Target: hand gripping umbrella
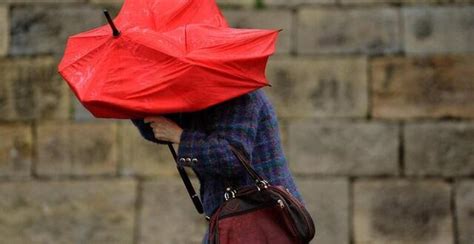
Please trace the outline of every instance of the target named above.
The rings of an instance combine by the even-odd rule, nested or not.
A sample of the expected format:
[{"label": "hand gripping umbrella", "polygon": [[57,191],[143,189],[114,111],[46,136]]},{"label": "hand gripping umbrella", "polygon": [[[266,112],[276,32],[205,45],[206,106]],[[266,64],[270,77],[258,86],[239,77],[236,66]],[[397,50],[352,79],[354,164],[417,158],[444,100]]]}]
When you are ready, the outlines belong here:
[{"label": "hand gripping umbrella", "polygon": [[[267,59],[274,51],[278,30],[233,29],[228,27],[213,0],[165,1],[153,0],[126,0],[115,22],[106,14],[110,26],[104,26],[69,37],[64,56],[57,69],[81,103],[97,118],[135,119],[160,114],[197,111],[270,84],[265,77],[265,70]],[[198,211],[202,214],[202,206],[183,168],[177,164],[179,172]],[[171,143],[168,143],[173,156],[177,161],[177,156]]]}]

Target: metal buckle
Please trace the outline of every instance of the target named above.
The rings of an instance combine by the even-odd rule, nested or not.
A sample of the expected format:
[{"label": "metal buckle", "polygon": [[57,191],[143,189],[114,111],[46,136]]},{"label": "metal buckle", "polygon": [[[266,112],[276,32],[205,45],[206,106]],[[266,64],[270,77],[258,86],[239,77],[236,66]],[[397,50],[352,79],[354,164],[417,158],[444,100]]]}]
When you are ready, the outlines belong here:
[{"label": "metal buckle", "polygon": [[[226,192],[224,193],[224,197],[226,201],[227,201],[232,198],[232,199],[236,197],[237,192],[236,190],[232,190],[229,186],[229,188],[226,188]],[[231,195],[228,194],[230,193]]]},{"label": "metal buckle", "polygon": [[259,187],[264,187],[262,188],[267,189],[269,185],[270,185],[268,181],[264,180],[261,181],[259,180],[256,181],[256,186],[259,192],[260,190],[261,192],[261,188]]}]

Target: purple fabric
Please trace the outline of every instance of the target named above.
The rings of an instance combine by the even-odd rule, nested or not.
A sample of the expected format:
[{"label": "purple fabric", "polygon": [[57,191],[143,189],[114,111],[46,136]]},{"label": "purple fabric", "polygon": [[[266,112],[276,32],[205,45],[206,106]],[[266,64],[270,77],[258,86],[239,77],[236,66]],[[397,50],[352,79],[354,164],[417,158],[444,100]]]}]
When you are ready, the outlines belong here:
[{"label": "purple fabric", "polygon": [[[240,186],[253,184],[253,182],[230,149],[229,143],[238,148],[249,158],[252,165],[259,174],[274,185],[281,185],[285,187],[304,204],[302,197],[298,190],[293,177],[288,167],[286,158],[282,149],[277,118],[273,107],[262,88],[249,93],[213,106],[199,113],[204,113],[208,121],[205,126],[191,127],[188,120],[192,120],[195,113],[186,114],[179,122],[174,115],[169,117],[179,124],[183,129],[178,150],[178,159],[197,159],[192,162],[179,162],[185,166],[191,167],[198,177],[201,184],[200,195],[206,215],[210,216],[224,200],[224,192],[227,186]],[[140,124],[138,120],[133,123],[139,128],[142,135],[147,139],[154,136],[148,124]]]}]

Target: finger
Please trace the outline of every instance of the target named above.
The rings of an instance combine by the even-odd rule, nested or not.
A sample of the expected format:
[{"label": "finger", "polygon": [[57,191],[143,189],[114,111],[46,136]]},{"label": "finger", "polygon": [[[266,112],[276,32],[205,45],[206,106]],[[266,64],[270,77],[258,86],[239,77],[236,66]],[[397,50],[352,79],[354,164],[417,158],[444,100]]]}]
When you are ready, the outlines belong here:
[{"label": "finger", "polygon": [[145,123],[154,122],[158,120],[159,120],[159,116],[151,116],[153,117],[148,117],[144,118],[144,121]]}]

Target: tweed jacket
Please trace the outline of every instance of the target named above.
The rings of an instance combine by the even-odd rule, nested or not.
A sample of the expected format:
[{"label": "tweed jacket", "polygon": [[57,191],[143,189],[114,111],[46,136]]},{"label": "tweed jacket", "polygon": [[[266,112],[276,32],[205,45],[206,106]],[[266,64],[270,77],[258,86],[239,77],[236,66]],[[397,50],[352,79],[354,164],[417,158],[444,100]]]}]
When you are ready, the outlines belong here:
[{"label": "tweed jacket", "polygon": [[[230,149],[230,144],[238,148],[247,156],[255,170],[271,184],[285,186],[297,198],[304,204],[301,194],[298,190],[293,177],[288,167],[287,161],[282,149],[278,121],[273,107],[263,89],[259,89],[216,105],[199,112],[165,115],[183,128],[181,139],[177,152],[179,161],[183,166],[190,167],[196,174],[200,182],[200,194],[205,214],[210,216],[224,200],[224,194],[226,187],[231,186],[235,187],[253,184],[253,182]],[[151,141],[162,143],[154,138],[152,129],[141,120],[132,120],[138,128],[142,136]],[[198,115],[205,116],[208,121],[205,125],[192,126],[192,119]]]}]

